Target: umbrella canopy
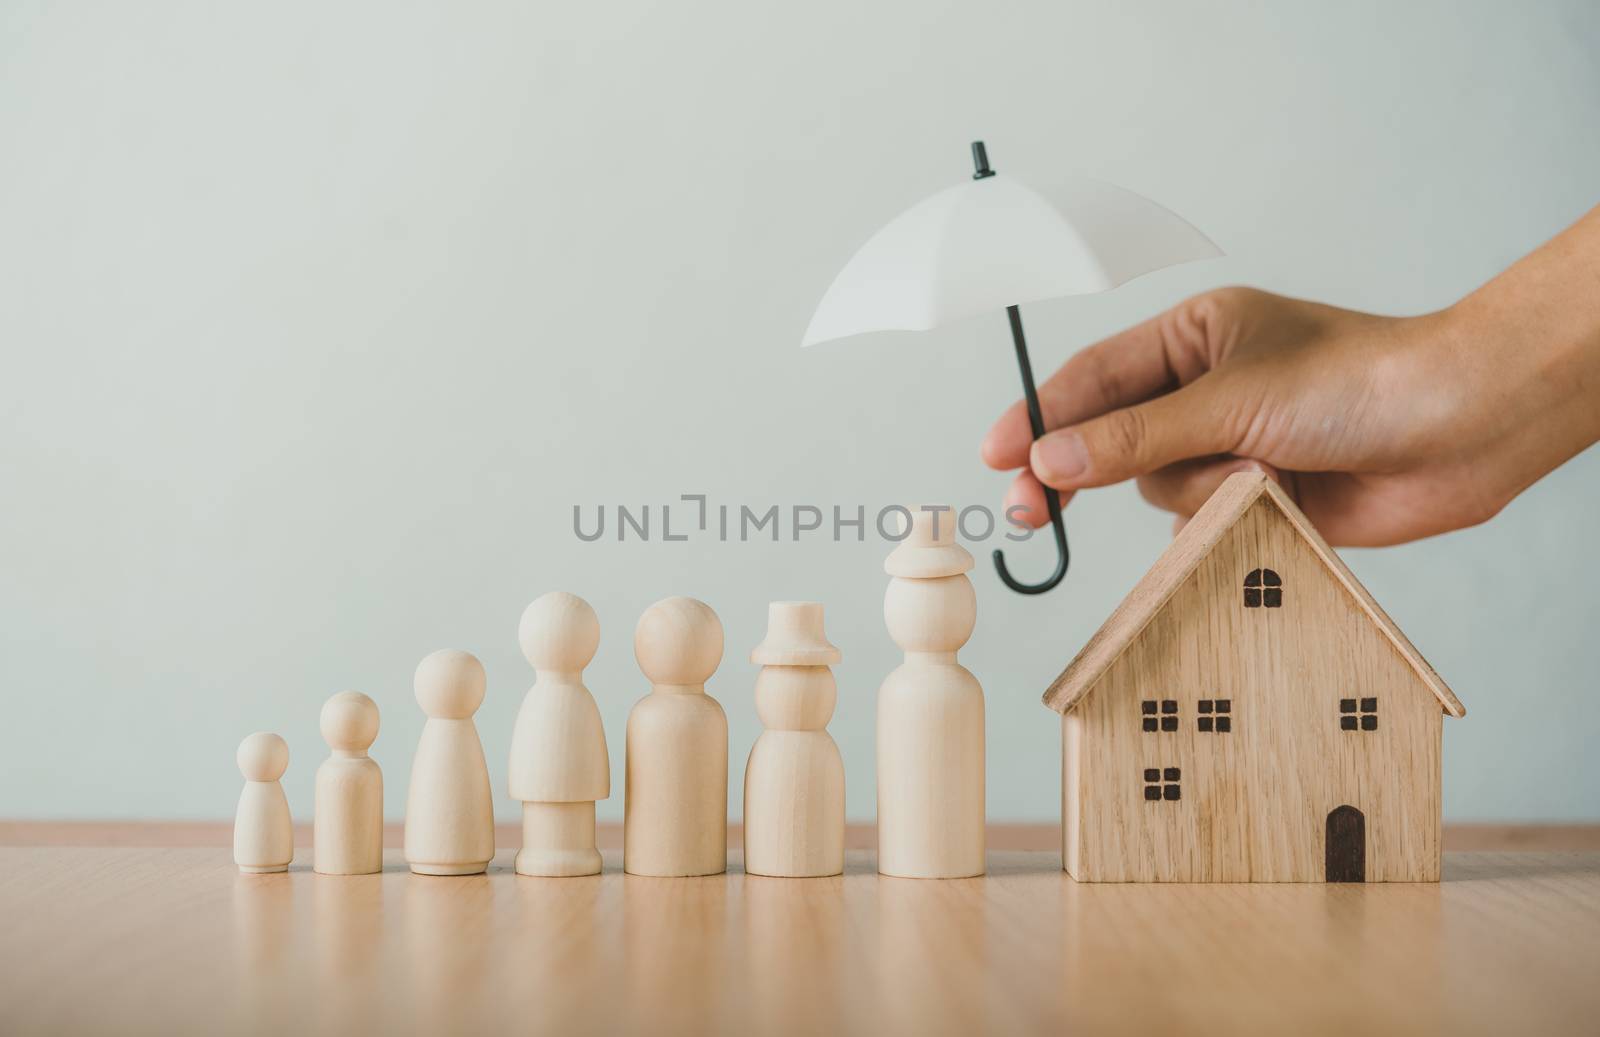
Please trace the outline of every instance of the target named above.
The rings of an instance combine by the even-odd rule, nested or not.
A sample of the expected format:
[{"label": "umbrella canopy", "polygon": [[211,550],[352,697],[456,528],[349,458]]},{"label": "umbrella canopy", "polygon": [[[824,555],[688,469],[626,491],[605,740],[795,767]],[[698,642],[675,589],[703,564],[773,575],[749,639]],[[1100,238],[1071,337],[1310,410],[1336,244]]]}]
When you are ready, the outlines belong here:
[{"label": "umbrella canopy", "polygon": [[[1046,434],[1019,310],[1020,304],[1054,297],[1106,291],[1145,273],[1179,263],[1222,255],[1205,235],[1169,210],[1130,191],[1086,178],[1068,181],[1055,205],[1019,182],[999,176],[990,168],[983,142],[972,143],[973,180],[932,195],[890,222],[857,251],[826,291],[802,340],[804,346],[881,330],[923,330],[990,310],[1006,309],[1034,439]],[[1045,493],[1057,549],[1057,569],[1041,583],[1025,584],[1010,575],[1001,550],[992,554],[1001,581],[1020,594],[1039,594],[1056,586],[1065,575],[1070,558],[1058,495]]]},{"label": "umbrella canopy", "polygon": [[1073,178],[1054,193],[1056,205],[1016,179],[995,173],[935,193],[893,219],[862,246],[837,275],[816,310],[801,344],[808,346],[866,332],[886,330],[924,330],[978,314],[1045,299],[1106,291],[1150,271],[1222,253],[1203,233],[1166,208],[1131,191],[1091,179]]}]

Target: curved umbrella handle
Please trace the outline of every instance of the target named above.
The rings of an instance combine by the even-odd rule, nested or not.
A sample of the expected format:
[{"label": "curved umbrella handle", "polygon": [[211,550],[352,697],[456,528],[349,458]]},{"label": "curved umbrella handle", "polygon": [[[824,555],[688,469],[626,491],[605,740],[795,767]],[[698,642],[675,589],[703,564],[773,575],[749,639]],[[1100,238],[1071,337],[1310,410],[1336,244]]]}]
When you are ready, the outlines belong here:
[{"label": "curved umbrella handle", "polygon": [[[1058,561],[1054,573],[1043,582],[1036,584],[1023,584],[1010,576],[1001,550],[996,549],[992,555],[1000,580],[1013,591],[1024,594],[1039,594],[1050,590],[1060,583],[1067,571],[1070,557],[1058,494],[1051,488],[1045,486],[1044,490],[1058,553]],[[1024,390],[1032,435],[1035,440],[1041,438],[1045,432],[1041,409],[1035,385],[1018,306],[1010,305],[1007,311]]]}]

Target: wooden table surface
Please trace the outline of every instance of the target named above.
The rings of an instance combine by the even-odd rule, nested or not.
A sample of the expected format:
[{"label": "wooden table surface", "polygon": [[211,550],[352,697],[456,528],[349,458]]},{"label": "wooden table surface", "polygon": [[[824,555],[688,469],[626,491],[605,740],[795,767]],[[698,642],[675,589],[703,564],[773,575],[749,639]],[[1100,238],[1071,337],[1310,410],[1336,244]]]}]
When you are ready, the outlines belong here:
[{"label": "wooden table surface", "polygon": [[624,1033],[1298,1033],[1447,1032],[1596,1033],[1600,1018],[1600,853],[1448,853],[1440,885],[1139,886],[1075,884],[1051,852],[991,851],[989,877],[954,882],[879,878],[869,853],[853,850],[844,877],[809,881],[746,877],[735,866],[726,877],[675,880],[624,877],[618,853],[607,851],[604,875],[575,879],[527,879],[511,873],[512,850],[502,850],[486,877],[412,877],[392,849],[381,876],[320,877],[298,862],[287,875],[240,876],[224,848],[0,847],[0,1034],[314,1032],[619,1034]]}]

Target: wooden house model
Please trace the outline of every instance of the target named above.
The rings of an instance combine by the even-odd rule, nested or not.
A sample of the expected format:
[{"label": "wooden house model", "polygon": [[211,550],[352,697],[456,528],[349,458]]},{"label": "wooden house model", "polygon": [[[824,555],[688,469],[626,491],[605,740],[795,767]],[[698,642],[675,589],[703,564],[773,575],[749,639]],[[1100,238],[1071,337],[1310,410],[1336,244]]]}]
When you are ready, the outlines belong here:
[{"label": "wooden house model", "polygon": [[1441,741],[1443,716],[1462,717],[1464,707],[1277,484],[1263,475],[1242,472],[1229,477],[1046,692],[1044,703],[1063,715],[1063,865],[1080,881],[1274,882],[1437,881],[1440,873]]}]

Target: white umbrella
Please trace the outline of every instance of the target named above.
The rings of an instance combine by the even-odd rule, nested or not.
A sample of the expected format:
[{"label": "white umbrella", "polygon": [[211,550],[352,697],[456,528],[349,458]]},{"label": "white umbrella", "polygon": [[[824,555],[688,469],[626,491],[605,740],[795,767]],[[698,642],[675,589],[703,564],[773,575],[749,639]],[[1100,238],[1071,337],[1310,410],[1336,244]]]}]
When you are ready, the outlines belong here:
[{"label": "white umbrella", "polygon": [[[971,182],[951,187],[920,202],[883,227],[856,252],[826,291],[802,340],[803,347],[871,331],[922,330],[1003,307],[1007,310],[1034,438],[1045,432],[1018,308],[1020,304],[1061,296],[1104,292],[1152,270],[1223,254],[1205,235],[1171,211],[1131,191],[1089,179],[1071,179],[1056,193],[1057,205],[1013,179],[997,175],[989,166],[983,142],[971,144],[976,169]],[[1052,589],[1066,573],[1069,556],[1057,494],[1046,494],[1058,549],[1058,569],[1040,584],[1023,584],[1010,577],[999,549],[992,554],[1001,580],[1016,592],[1034,594]]]}]

